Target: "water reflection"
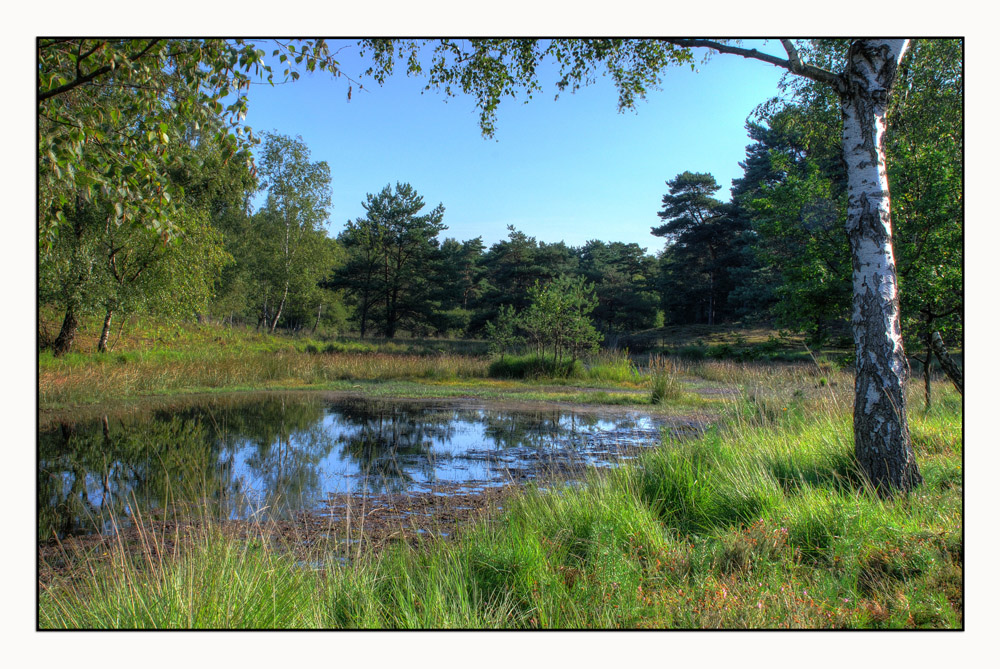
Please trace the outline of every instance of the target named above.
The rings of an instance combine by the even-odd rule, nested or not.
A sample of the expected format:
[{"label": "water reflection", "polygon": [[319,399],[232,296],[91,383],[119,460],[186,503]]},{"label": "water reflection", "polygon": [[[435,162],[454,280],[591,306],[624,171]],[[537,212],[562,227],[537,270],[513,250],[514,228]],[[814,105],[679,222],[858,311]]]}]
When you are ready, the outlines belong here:
[{"label": "water reflection", "polygon": [[431,487],[440,482],[496,484],[508,479],[512,469],[531,475],[556,463],[610,464],[624,449],[656,442],[661,425],[652,418],[635,414],[578,413],[558,410],[501,411],[479,406],[430,402],[348,399],[329,400],[313,394],[253,396],[236,400],[213,399],[197,405],[46,426],[39,433],[38,494],[39,539],[111,529],[111,523],[126,523],[136,511],[155,517],[169,508],[189,506],[232,518],[244,518],[266,507],[268,515],[287,517],[300,510],[318,508],[331,493],[364,491],[396,493]]}]

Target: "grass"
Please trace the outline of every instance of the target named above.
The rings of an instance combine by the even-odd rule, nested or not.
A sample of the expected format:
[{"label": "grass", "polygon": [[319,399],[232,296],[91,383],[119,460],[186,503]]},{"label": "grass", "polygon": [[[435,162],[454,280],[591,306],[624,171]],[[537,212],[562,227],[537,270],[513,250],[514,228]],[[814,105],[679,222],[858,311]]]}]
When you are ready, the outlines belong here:
[{"label": "grass", "polygon": [[60,577],[40,587],[38,620],[43,628],[163,627],[426,628],[957,628],[963,627],[962,399],[940,383],[932,412],[911,411],[911,434],[925,483],[912,493],[886,500],[866,489],[852,459],[850,405],[842,402],[844,374],[830,376],[838,386],[820,385],[807,369],[774,370],[769,384],[766,368],[703,368],[703,372],[747,380],[742,393],[727,403],[723,419],[699,440],[666,441],[633,463],[600,476],[594,472],[583,485],[526,490],[495,512],[493,522],[476,524],[447,539],[430,537],[416,545],[394,544],[379,552],[358,554],[345,567],[333,558],[304,563],[289,547],[274,542],[265,526],[247,539],[207,523],[168,551],[146,549],[134,554],[117,546],[76,578]]},{"label": "grass", "polygon": [[149,394],[177,393],[215,390],[320,387],[339,381],[416,379],[437,380],[485,377],[487,363],[483,359],[454,355],[425,356],[410,354],[374,353],[370,354],[334,353],[317,355],[292,351],[260,352],[256,351],[234,352],[214,352],[171,355],[142,355],[131,358],[120,356],[93,356],[82,364],[74,360],[39,360],[39,394],[42,407],[96,402]]},{"label": "grass", "polygon": [[[535,356],[509,357],[491,362],[483,353],[483,342],[446,340],[325,340],[264,334],[245,329],[206,325],[168,326],[142,323],[130,338],[122,338],[114,352],[104,353],[74,351],[56,359],[49,350],[39,353],[39,396],[41,409],[59,409],[142,397],[212,392],[280,389],[356,390],[383,395],[401,388],[407,396],[441,396],[470,395],[493,398],[516,393],[520,399],[534,398],[606,404],[644,404],[638,395],[645,381],[626,352],[601,353],[585,361],[561,361]],[[565,393],[538,390],[539,384],[576,386],[572,399]],[[501,385],[506,381],[520,381],[522,385]],[[589,394],[583,388],[596,388]]]}]

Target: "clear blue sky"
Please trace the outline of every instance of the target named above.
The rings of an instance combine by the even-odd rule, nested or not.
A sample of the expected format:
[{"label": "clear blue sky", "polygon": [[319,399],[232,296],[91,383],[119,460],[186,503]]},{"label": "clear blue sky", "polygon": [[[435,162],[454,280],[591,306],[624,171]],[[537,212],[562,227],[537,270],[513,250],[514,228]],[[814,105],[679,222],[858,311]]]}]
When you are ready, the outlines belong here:
[{"label": "clear blue sky", "polygon": [[[252,86],[247,123],[255,130],[302,136],[314,159],[328,161],[332,174],[331,235],[339,234],[347,220],[362,216],[364,197],[398,181],[410,183],[432,208],[440,201],[445,207],[445,236],[466,240],[481,235],[487,246],[506,237],[509,224],[542,241],[580,245],[589,240],[636,242],[656,253],[664,243],[650,234],[668,179],[685,170],[713,173],[721,185],[720,198],[727,199],[731,180],[742,173],[737,163],[745,158],[745,121],[756,106],[778,93],[777,83],[783,71],[767,64],[718,54],[704,65],[698,57],[698,73],[681,66],[665,71],[661,88],[637,103],[637,110],[618,113],[616,89],[608,78],[555,100],[554,70],[541,76],[543,91],[527,103],[506,99],[499,108],[494,139],[482,138],[473,98],[461,94],[451,98],[433,90],[421,93],[425,80],[398,72],[381,87],[368,81],[347,100],[348,82],[325,73],[304,74],[299,81],[282,86]],[[356,78],[367,65],[350,46],[336,55],[343,71]],[[764,48],[771,52],[781,46],[771,41]]]}]

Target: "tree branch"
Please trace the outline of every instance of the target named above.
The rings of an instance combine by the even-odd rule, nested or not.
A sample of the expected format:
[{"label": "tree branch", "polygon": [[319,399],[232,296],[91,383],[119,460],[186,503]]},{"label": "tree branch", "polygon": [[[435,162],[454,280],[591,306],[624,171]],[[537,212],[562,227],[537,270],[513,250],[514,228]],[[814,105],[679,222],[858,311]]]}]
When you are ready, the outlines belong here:
[{"label": "tree branch", "polygon": [[798,53],[790,40],[782,39],[782,44],[789,56],[788,60],[752,49],[747,49],[726,44],[712,40],[700,39],[666,39],[668,43],[687,48],[707,48],[719,52],[761,61],[788,70],[793,73],[819,82],[830,84],[839,90],[843,83],[841,76],[814,66],[802,63]]},{"label": "tree branch", "polygon": [[[111,65],[105,65],[85,75],[79,76],[74,80],[50,90],[38,93],[38,101],[40,102],[69,91],[111,71]],[[129,57],[129,60],[133,62],[145,56],[160,40],[158,39],[152,39],[143,50]]]},{"label": "tree branch", "polygon": [[802,61],[794,44],[790,39],[782,38],[779,40],[783,47],[788,55],[790,64],[792,71],[799,71],[802,67]]}]

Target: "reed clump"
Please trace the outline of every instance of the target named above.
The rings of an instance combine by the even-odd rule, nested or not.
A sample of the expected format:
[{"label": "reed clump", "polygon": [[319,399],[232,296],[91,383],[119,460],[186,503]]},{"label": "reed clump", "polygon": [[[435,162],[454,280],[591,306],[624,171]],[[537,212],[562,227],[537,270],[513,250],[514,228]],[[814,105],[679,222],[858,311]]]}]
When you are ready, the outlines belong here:
[{"label": "reed clump", "polygon": [[678,376],[674,361],[664,356],[657,355],[650,358],[647,372],[650,391],[650,403],[655,405],[679,401],[685,394]]}]

